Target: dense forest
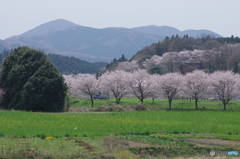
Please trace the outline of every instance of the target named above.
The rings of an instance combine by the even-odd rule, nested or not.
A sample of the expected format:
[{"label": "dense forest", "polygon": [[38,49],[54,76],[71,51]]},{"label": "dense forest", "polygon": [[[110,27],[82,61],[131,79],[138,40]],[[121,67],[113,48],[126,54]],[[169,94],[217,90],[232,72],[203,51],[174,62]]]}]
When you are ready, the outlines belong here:
[{"label": "dense forest", "polygon": [[[73,57],[64,56],[55,54],[48,54],[48,57],[57,68],[62,74],[73,74],[84,73],[88,73],[93,74],[97,72],[101,69],[105,67],[108,64],[105,62],[99,62],[91,63],[87,61],[83,60]],[[0,53],[0,65],[1,65],[3,61],[9,54],[12,50],[8,50],[4,49],[2,53]]]}]

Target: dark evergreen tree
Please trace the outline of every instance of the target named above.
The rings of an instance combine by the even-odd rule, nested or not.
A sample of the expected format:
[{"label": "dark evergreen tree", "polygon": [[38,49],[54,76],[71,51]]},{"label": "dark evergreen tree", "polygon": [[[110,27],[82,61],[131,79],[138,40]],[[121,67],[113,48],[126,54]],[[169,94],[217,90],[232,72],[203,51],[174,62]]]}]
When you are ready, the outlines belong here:
[{"label": "dark evergreen tree", "polygon": [[123,62],[127,61],[127,60],[124,55],[123,53],[121,57],[121,58],[118,59],[118,62]]},{"label": "dark evergreen tree", "polygon": [[6,93],[3,100],[2,107],[6,109],[11,109],[31,111],[56,112],[64,111],[64,100],[66,96],[67,87],[62,76],[56,68],[42,51],[28,48],[29,47],[20,47],[11,52],[10,54],[4,61],[3,65],[3,69],[0,78],[1,89],[2,87]]},{"label": "dark evergreen tree", "polygon": [[167,36],[166,35],[165,40],[171,39]]},{"label": "dark evergreen tree", "polygon": [[233,70],[234,73],[239,73],[239,66],[238,62],[235,62]]},{"label": "dark evergreen tree", "polygon": [[163,73],[162,69],[159,67],[155,67],[151,68],[148,72],[150,74],[158,74],[162,75]]}]

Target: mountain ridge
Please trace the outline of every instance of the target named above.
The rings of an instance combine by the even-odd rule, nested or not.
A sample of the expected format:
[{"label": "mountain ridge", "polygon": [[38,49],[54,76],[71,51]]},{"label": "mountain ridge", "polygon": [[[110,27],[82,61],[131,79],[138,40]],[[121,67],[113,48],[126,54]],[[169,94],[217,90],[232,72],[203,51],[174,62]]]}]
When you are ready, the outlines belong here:
[{"label": "mountain ridge", "polygon": [[[109,27],[100,29],[89,27],[79,25],[63,19],[58,19],[40,25],[20,35],[12,37],[6,39],[1,42],[6,48],[13,48],[24,45],[35,48],[45,50],[46,53],[52,53],[71,56],[94,62],[99,61],[103,61],[108,62],[115,58],[120,57],[123,53],[127,58],[131,58],[136,52],[149,45],[156,42],[161,41],[167,36],[175,35],[181,31],[173,27],[163,26],[162,27],[156,26],[149,26],[133,28],[113,27]],[[194,35],[200,36],[201,32],[192,30],[190,31],[185,31],[186,33],[190,33]],[[209,34],[214,32],[206,30]],[[215,33],[219,37],[220,35]]]},{"label": "mountain ridge", "polygon": [[181,31],[178,29],[174,27],[166,26],[167,25],[163,26],[149,25],[150,26],[146,26],[136,27],[132,29],[147,33],[152,34],[167,36],[171,36],[170,34],[174,35],[178,34],[180,36],[188,35],[188,36],[197,38],[197,36],[202,35],[209,35],[217,37],[221,37],[221,35],[209,30],[203,29],[197,30],[193,29],[189,29]]}]

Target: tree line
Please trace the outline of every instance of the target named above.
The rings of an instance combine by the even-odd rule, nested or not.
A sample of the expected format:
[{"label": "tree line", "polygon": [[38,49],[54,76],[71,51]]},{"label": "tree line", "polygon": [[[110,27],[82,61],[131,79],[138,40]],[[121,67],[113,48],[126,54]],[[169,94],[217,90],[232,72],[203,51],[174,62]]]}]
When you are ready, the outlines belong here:
[{"label": "tree line", "polygon": [[169,105],[169,109],[172,110],[172,102],[174,98],[181,97],[189,97],[194,99],[195,103],[195,108],[198,109],[198,102],[201,98],[205,98],[215,96],[221,101],[223,105],[223,109],[226,110],[226,107],[230,100],[235,98],[240,95],[240,75],[234,73],[230,71],[217,71],[213,73],[206,73],[200,70],[196,70],[183,75],[179,73],[168,73],[163,75],[155,74],[151,75],[145,70],[140,69],[128,72],[123,70],[118,70],[104,73],[102,76],[97,79],[95,75],[91,74],[64,75],[65,80],[69,88],[69,92],[70,92],[75,96],[82,97],[89,94],[93,108],[94,105],[93,96],[101,92],[101,94],[107,96],[116,98],[116,102],[118,105],[123,97],[135,96],[137,98],[142,102],[147,98],[164,98],[168,99]]}]

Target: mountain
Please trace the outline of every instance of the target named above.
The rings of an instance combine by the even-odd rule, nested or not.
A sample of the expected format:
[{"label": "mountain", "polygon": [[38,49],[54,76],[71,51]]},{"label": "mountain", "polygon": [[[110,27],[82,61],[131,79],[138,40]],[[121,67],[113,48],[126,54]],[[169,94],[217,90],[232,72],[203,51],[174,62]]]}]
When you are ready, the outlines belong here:
[{"label": "mountain", "polygon": [[142,32],[149,34],[156,35],[160,35],[165,37],[168,36],[179,34],[181,31],[173,27],[165,26],[159,26],[152,25],[148,26],[145,26],[133,28],[133,30],[139,31]]},{"label": "mountain", "polygon": [[0,39],[0,52],[2,52],[3,51],[5,46],[4,41]]},{"label": "mountain", "polygon": [[180,33],[179,35],[181,36],[185,35],[189,35],[191,37],[196,37],[194,38],[200,37],[204,37],[208,35],[209,35],[216,38],[220,37],[222,36],[218,34],[208,30],[203,29],[199,30],[195,30],[189,29],[190,30],[185,30]]},{"label": "mountain", "polygon": [[164,37],[156,35],[151,35],[144,33],[125,28],[110,28],[98,29],[87,27],[77,25],[66,29],[53,32],[49,32],[48,34],[31,36],[32,37],[22,36],[22,35],[5,40],[9,48],[14,47],[21,45],[26,45],[30,47],[43,49],[47,53],[54,53],[64,55],[72,56],[76,57],[90,61],[103,61],[108,62],[112,60],[113,58],[121,56],[123,53],[128,58],[130,58],[139,50],[146,46],[158,41],[162,40]]},{"label": "mountain", "polygon": [[[71,56],[79,58],[93,62],[100,61],[110,62],[114,58],[120,57],[123,53],[126,58],[131,58],[136,52],[140,50],[144,47],[163,40],[166,36],[170,36],[182,33],[176,28],[165,26],[160,27],[156,26],[152,26],[140,27],[131,29],[125,28],[109,28],[99,29],[88,27],[78,25],[63,19],[58,19],[41,25],[20,35],[12,37],[6,39],[1,42],[8,49],[17,47],[25,45],[34,48],[43,50],[47,53],[52,53]],[[203,33],[199,31],[186,31],[186,33],[192,34],[199,36]],[[208,33],[212,33],[210,30]]]},{"label": "mountain", "polygon": [[188,35],[188,36],[196,38],[209,35],[217,38],[222,36],[214,32],[207,30],[201,29],[203,30],[194,30],[192,29],[181,31],[173,27],[165,26],[159,26],[151,25],[149,26],[145,26],[133,28],[133,30],[135,30],[143,32],[149,34],[165,36],[169,36],[178,34],[180,36]]},{"label": "mountain", "polygon": [[75,24],[69,21],[62,19],[56,19],[58,20],[54,20],[43,24],[24,33],[19,36],[26,37],[39,36],[46,35],[50,33],[58,31],[67,29],[74,26],[77,26],[77,24]]}]

